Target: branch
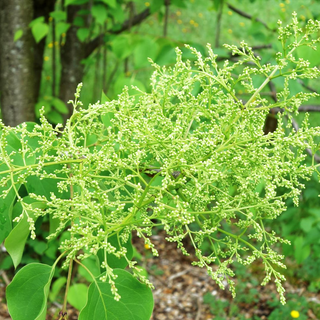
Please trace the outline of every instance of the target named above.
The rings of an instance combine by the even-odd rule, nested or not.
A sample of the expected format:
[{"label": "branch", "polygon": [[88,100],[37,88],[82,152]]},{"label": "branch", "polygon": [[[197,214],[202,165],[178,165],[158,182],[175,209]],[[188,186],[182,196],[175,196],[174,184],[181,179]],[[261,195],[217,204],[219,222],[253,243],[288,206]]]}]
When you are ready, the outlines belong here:
[{"label": "branch", "polygon": [[267,24],[258,18],[254,18],[254,17],[248,14],[247,13],[240,10],[228,3],[227,2],[227,7],[228,5],[229,9],[235,12],[241,16],[245,17],[245,18],[259,22],[263,25],[269,30],[274,32],[277,29],[270,29]]},{"label": "branch", "polygon": [[148,17],[151,13],[149,8],[148,8],[136,15],[131,19],[130,18],[125,21],[122,25],[120,29],[116,30],[111,29],[109,30],[104,34],[102,34],[98,36],[92,40],[86,45],[85,54],[85,58],[89,57],[91,54],[100,44],[102,42],[105,35],[106,34],[119,34],[129,29],[129,28],[139,24]]},{"label": "branch", "polygon": [[313,92],[317,93],[318,91],[311,87],[307,85],[300,79],[298,79],[298,83],[300,84],[305,88],[312,92]]},{"label": "branch", "polygon": [[[219,56],[217,57],[217,61],[222,61],[228,59],[232,60],[233,59],[236,57],[239,57],[240,55],[236,53],[237,54],[231,54],[233,53],[229,52],[228,57],[223,57]],[[255,51],[263,49],[268,49],[272,48],[272,44],[266,44],[264,45],[253,46],[252,49],[254,51]],[[240,47],[239,49],[241,49]]]},{"label": "branch", "polygon": [[[320,158],[317,154],[313,154],[311,149],[309,148],[307,148],[305,149],[308,154],[312,157],[314,157],[314,160],[318,163],[320,163]],[[296,132],[299,130],[299,126],[297,122],[292,118],[291,117],[292,124]]]},{"label": "branch", "polygon": [[220,3],[217,15],[216,27],[215,44],[215,48],[218,48],[219,46],[220,35],[221,25],[221,21],[223,9],[224,4],[223,1],[225,0],[222,0]]}]

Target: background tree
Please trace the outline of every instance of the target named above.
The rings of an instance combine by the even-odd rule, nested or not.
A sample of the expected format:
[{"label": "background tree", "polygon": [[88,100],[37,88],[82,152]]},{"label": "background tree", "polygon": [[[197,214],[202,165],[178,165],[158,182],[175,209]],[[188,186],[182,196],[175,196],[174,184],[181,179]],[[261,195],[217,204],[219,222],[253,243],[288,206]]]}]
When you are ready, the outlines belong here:
[{"label": "background tree", "polygon": [[[24,121],[35,121],[34,113],[35,97],[35,83],[34,54],[33,49],[34,45],[34,41],[28,27],[33,17],[33,5],[32,0],[21,1],[17,0],[11,1],[1,1],[0,8],[0,41],[1,45],[0,58],[0,74],[1,96],[2,115],[3,121],[9,125],[14,126]],[[13,41],[19,36],[21,36],[19,40]]]},{"label": "background tree", "polygon": [[[142,89],[149,89],[146,81],[150,76],[148,56],[161,65],[174,63],[174,49],[177,45],[183,49],[183,43],[190,43],[204,54],[206,41],[213,43],[216,51],[224,59],[238,59],[231,56],[221,47],[227,38],[237,44],[241,38],[251,37],[256,52],[270,48],[275,36],[277,16],[266,10],[263,17],[260,8],[263,1],[241,1],[235,0],[231,3],[221,0],[200,0],[196,2],[192,0],[155,0],[151,1],[137,0],[27,0],[20,6],[16,6],[14,1],[1,1],[1,41],[3,49],[0,53],[2,85],[0,89],[3,120],[6,124],[14,126],[22,122],[36,119],[39,115],[39,109],[44,105],[47,118],[54,124],[65,121],[69,117],[71,110],[66,103],[72,98],[78,83],[85,80],[84,95],[84,103],[89,103],[101,98],[102,89],[111,99],[119,93],[124,85],[134,85]],[[278,11],[278,17],[284,20],[290,18],[289,6],[292,11],[301,9],[299,2],[291,3],[288,1],[271,10]],[[191,9],[197,14],[191,19],[185,19],[184,12]],[[276,95],[277,83],[273,91],[265,94]],[[238,92],[245,100],[245,93]],[[268,117],[268,121],[275,118]]]}]

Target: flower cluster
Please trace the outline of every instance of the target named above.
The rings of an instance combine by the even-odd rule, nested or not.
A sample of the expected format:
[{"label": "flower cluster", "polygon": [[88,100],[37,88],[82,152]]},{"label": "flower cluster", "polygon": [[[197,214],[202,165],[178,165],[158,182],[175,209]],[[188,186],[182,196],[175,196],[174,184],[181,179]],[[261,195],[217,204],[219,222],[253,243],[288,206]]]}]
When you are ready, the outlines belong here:
[{"label": "flower cluster", "polygon": [[[137,96],[130,96],[126,87],[117,100],[83,107],[79,101],[80,86],[77,90],[73,114],[65,126],[52,127],[42,115],[40,124],[25,124],[11,129],[1,124],[0,183],[4,198],[14,195],[20,208],[15,221],[27,218],[34,236],[34,222],[40,216],[49,215],[57,225],[49,238],[58,237],[61,231],[68,230],[71,237],[63,241],[60,248],[66,256],[66,264],[72,259],[81,259],[101,253],[101,267],[107,270],[101,278],[114,284],[114,275],[108,263],[111,256],[126,258],[130,267],[136,268],[127,255],[127,245],[133,230],[142,238],[155,255],[159,254],[149,238],[154,227],[163,226],[168,236],[166,240],[176,242],[183,253],[188,254],[182,242],[186,237],[193,246],[197,260],[193,264],[205,268],[222,289],[227,284],[235,296],[232,265],[236,261],[246,265],[257,259],[262,259],[266,274],[263,285],[274,278],[282,302],[285,302],[281,281],[285,280],[276,267],[285,267],[281,261],[283,257],[273,250],[272,245],[277,242],[289,243],[264,227],[264,221],[277,218],[286,209],[285,200],[291,196],[298,205],[302,179],[308,179],[317,166],[304,165],[306,147],[314,151],[318,149],[315,137],[320,135],[320,128],[308,128],[307,121],[297,132],[290,123],[291,112],[297,112],[300,104],[316,94],[301,93],[290,96],[290,79],[318,78],[320,71],[294,56],[295,49],[301,45],[315,46],[311,34],[319,31],[319,22],[308,23],[305,35],[301,31],[295,18],[287,28],[280,28],[280,37],[284,52],[277,54],[277,65],[264,65],[244,41],[240,47],[227,46],[238,59],[233,65],[226,61],[221,67],[212,49],[208,45],[208,57],[204,58],[194,48],[190,48],[196,57],[196,62],[183,61],[181,52],[178,48],[175,67],[167,68],[154,64],[155,71],[151,78],[151,93],[139,92]],[[278,93],[278,101],[273,103],[261,97],[260,93],[271,80],[277,77],[284,77],[284,90]],[[266,135],[263,130],[267,113],[274,107],[283,108],[283,113],[279,114],[277,130]],[[236,89],[246,90],[252,95],[246,103],[236,96]],[[19,192],[20,185],[26,185],[28,197],[22,198]],[[210,243],[211,251],[207,254],[201,250],[203,242]],[[256,79],[265,78],[257,85]],[[116,237],[116,244],[109,240]]]}]

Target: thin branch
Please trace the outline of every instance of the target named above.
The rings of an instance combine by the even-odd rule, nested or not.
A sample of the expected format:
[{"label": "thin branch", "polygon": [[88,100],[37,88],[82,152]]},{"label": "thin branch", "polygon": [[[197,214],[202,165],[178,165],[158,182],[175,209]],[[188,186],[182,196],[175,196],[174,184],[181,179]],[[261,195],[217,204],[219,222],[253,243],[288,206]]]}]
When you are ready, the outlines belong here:
[{"label": "thin branch", "polygon": [[[302,107],[301,105],[298,109],[299,112],[320,112],[320,105],[303,105]],[[277,113],[279,112],[283,112],[284,110],[280,108],[274,108],[271,110],[273,110]]]},{"label": "thin branch", "polygon": [[104,92],[107,96],[107,93],[108,91],[114,76],[115,76],[117,70],[119,66],[119,62],[116,62],[116,63],[113,70],[112,71],[106,84],[105,92]]},{"label": "thin branch", "polygon": [[[106,89],[107,71],[107,46],[108,45],[104,44],[103,49],[103,67],[102,78],[103,76],[102,83],[102,89],[106,94]],[[104,28],[103,32],[105,33],[107,29],[107,24],[105,21],[103,29]]]},{"label": "thin branch", "polygon": [[300,84],[305,88],[312,92],[318,93],[319,92],[315,89],[307,85],[300,79],[298,79],[298,83]]},{"label": "thin branch", "polygon": [[[94,50],[99,46],[100,42],[102,37],[102,41],[105,34],[101,34],[92,40],[86,45],[85,54],[85,58],[89,57]],[[147,18],[151,13],[149,8],[146,9],[140,13],[135,15],[132,20],[131,23],[131,27],[132,27],[139,24]],[[106,34],[119,34],[129,29],[130,25],[130,19],[128,19],[122,24],[121,28],[117,30],[112,30],[114,29],[107,30]]]},{"label": "thin branch", "polygon": [[235,12],[241,16],[242,16],[248,19],[257,21],[258,22],[265,26],[268,30],[275,32],[277,30],[275,29],[270,29],[266,23],[260,19],[258,18],[256,18],[250,15],[245,12],[242,11],[228,3],[227,2],[227,7],[228,5],[229,9]]},{"label": "thin branch", "polygon": [[220,34],[221,26],[221,22],[222,14],[223,10],[224,0],[222,0],[220,3],[217,15],[216,27],[215,42],[215,48],[218,48],[219,46]]},{"label": "thin branch", "polygon": [[[320,111],[320,106],[314,105],[305,105],[299,107],[298,111],[305,111],[303,112],[310,111]],[[277,102],[276,91],[275,85],[271,82],[269,82],[269,86],[271,90],[272,94],[272,96],[271,96],[275,102]],[[318,163],[320,163],[320,157],[316,154],[312,155],[312,150],[309,148],[305,148],[306,152],[312,157],[314,157],[314,160]],[[299,130],[299,126],[297,122],[291,117],[291,119],[292,125],[296,132]],[[270,111],[272,114],[285,111],[281,108],[272,108]]]},{"label": "thin branch", "polygon": [[[306,152],[312,157],[314,157],[314,160],[318,163],[320,163],[320,158],[317,154],[313,154],[311,149],[310,148],[306,148]],[[292,120],[291,118],[292,124],[296,132],[299,130],[299,126],[297,122],[292,118]]]},{"label": "thin branch", "polygon": [[0,275],[3,279],[7,287],[10,283],[10,280],[7,275],[5,271],[3,270],[1,270],[0,273]]},{"label": "thin branch", "polygon": [[52,97],[56,97],[56,44],[55,46],[56,40],[56,33],[55,35],[56,30],[55,25],[55,21],[56,20],[52,19],[52,45],[53,43],[52,52]]},{"label": "thin branch", "polygon": [[[135,10],[134,4],[131,0],[127,5],[127,7],[129,11],[129,16],[128,31],[130,32],[132,25],[134,14],[134,8]],[[126,75],[129,70],[129,57],[126,57],[124,63],[124,71]]]},{"label": "thin branch", "polygon": [[[254,51],[256,51],[264,49],[268,49],[272,48],[272,44],[267,44],[263,45],[253,46],[252,49]],[[239,54],[232,54],[231,51],[228,55],[228,57],[222,57],[218,56],[217,59],[217,61],[222,61],[227,59],[231,60],[234,59],[234,58],[239,56]]]},{"label": "thin branch", "polygon": [[164,23],[163,36],[165,37],[167,36],[168,22],[169,12],[170,0],[165,0],[165,14]]}]

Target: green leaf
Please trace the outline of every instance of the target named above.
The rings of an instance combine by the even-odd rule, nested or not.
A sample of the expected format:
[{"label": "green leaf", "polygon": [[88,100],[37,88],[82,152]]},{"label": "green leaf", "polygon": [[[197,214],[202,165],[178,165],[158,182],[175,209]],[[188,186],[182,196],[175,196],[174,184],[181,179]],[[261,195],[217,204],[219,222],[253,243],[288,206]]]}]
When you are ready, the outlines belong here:
[{"label": "green leaf", "polygon": [[61,277],[54,281],[54,282],[51,288],[49,296],[49,300],[52,302],[54,302],[56,299],[60,291],[66,282],[67,281],[66,277]]},{"label": "green leaf", "polygon": [[79,27],[85,27],[85,22],[83,17],[77,16],[76,16],[73,21],[73,25]]},{"label": "green leaf", "polygon": [[[15,200],[16,196],[15,190],[12,187],[9,192],[5,198],[0,198],[0,243],[4,242],[3,241],[9,234],[12,229],[12,214],[13,204]],[[0,181],[4,176],[5,175],[1,175],[1,172],[4,171],[8,170],[8,169],[7,165],[3,164],[1,165],[0,166]],[[9,180],[6,187],[0,187],[0,194],[1,194],[9,188],[11,187],[11,181]],[[15,186],[18,191],[20,187],[20,186],[20,184]]]},{"label": "green leaf", "polygon": [[297,48],[297,53],[299,58],[303,58],[305,60],[309,61],[311,65],[319,65],[320,61],[320,57],[319,52],[320,47],[318,43],[317,46],[317,50],[313,50],[313,49],[307,46],[304,46]]},{"label": "green leaf", "polygon": [[[120,241],[122,247],[125,247],[127,250],[126,256],[129,261],[132,259],[133,253],[133,249],[131,241],[131,234],[126,243],[123,243],[120,237],[118,241],[118,235],[116,234],[108,238],[108,242],[114,247],[116,248],[116,252],[119,251],[120,247],[119,242]],[[127,260],[123,257],[119,258],[112,254],[107,254],[107,259],[108,265],[112,268],[119,268],[123,269],[128,265]],[[104,261],[104,253],[103,249],[100,249],[97,254],[100,260],[100,263]]]},{"label": "green leaf", "polygon": [[44,23],[45,21],[45,20],[44,16],[41,16],[33,20],[29,23],[29,27],[31,28],[36,24],[40,23]]},{"label": "green leaf", "polygon": [[41,22],[34,24],[31,28],[31,30],[36,42],[38,43],[40,41],[47,35],[49,30],[49,26],[46,23]]},{"label": "green leaf", "polygon": [[88,288],[86,284],[81,283],[79,284],[75,284],[71,286],[70,287],[68,293],[67,300],[72,306],[78,310],[80,310],[85,307],[86,303],[87,297]]},{"label": "green leaf", "polygon": [[65,6],[72,5],[81,5],[86,3],[90,0],[65,0]]},{"label": "green leaf", "polygon": [[[13,261],[15,269],[19,264],[23,254],[24,248],[30,232],[29,228],[29,224],[27,221],[28,217],[25,213],[23,217],[12,230],[6,239],[4,244],[8,253],[9,253]],[[45,204],[30,198],[31,197],[26,197],[22,199],[27,203],[32,204],[32,208],[38,208],[45,209]],[[17,212],[13,215],[17,216],[22,213],[22,206],[20,202],[17,202],[12,210]],[[35,220],[33,211],[29,210],[28,213],[29,217]]]},{"label": "green leaf", "polygon": [[[110,7],[108,11],[109,15],[111,15],[113,19],[117,22],[121,24],[125,21],[126,17],[123,9],[120,4],[117,4],[115,8]],[[121,27],[120,25],[119,29]]]},{"label": "green leaf", "polygon": [[110,283],[98,280],[90,285],[88,293],[87,305],[80,311],[79,320],[107,320],[121,320],[125,319],[136,320],[149,320],[152,314],[154,302],[151,290],[145,285],[141,283],[128,272],[120,269],[114,269],[114,274],[118,276],[115,280],[116,286],[121,297],[120,301],[115,301],[111,291]]},{"label": "green leaf", "polygon": [[152,58],[150,59],[155,60],[159,47],[159,46],[156,41],[149,37],[145,37],[136,47],[134,50],[134,60],[135,64],[134,65],[136,69],[151,65],[147,58]]},{"label": "green leaf", "polygon": [[301,219],[300,224],[301,229],[306,233],[308,233],[312,228],[312,226],[315,221],[316,220],[312,217],[308,217],[308,218]]},{"label": "green leaf", "polygon": [[102,2],[106,3],[108,5],[112,8],[116,8],[117,4],[116,0],[102,0]]},{"label": "green leaf", "polygon": [[301,263],[310,255],[310,251],[311,251],[310,245],[305,245],[305,240],[302,236],[298,237],[294,240],[294,255],[297,262],[298,263],[300,264]]},{"label": "green leaf", "polygon": [[[90,270],[91,274],[95,277],[98,277],[101,273],[100,269],[100,265],[99,258],[96,256],[91,256],[87,258],[81,261],[81,262],[86,268]],[[94,281],[94,280],[87,270],[82,266],[80,265],[78,270],[80,275],[84,277],[86,280],[90,282]]]},{"label": "green leaf", "polygon": [[100,99],[101,104],[103,104],[107,102],[111,101],[109,97],[102,91],[101,96],[101,101]]},{"label": "green leaf", "polygon": [[87,39],[90,33],[90,30],[87,28],[79,28],[77,31],[77,36],[80,41],[83,42]]},{"label": "green leaf", "polygon": [[103,25],[107,19],[107,10],[105,6],[101,4],[94,4],[91,10],[93,16],[96,20],[98,24]]},{"label": "green leaf", "polygon": [[181,8],[187,8],[186,3],[184,0],[171,0],[171,5]]},{"label": "green leaf", "polygon": [[127,86],[129,89],[129,95],[134,95],[138,94],[137,90],[133,89],[132,86],[135,86],[139,88],[140,90],[145,92],[147,90],[146,89],[143,83],[140,81],[132,77],[130,78],[120,77],[119,76],[114,85],[114,93],[116,94],[120,94],[125,86]]},{"label": "green leaf", "polygon": [[43,241],[40,241],[36,239],[32,242],[34,250],[37,254],[42,255],[43,255],[46,250],[48,247],[47,243]]},{"label": "green leaf", "polygon": [[[12,184],[12,180],[8,180],[6,186],[0,188],[0,195],[4,192],[9,189],[9,192],[5,198],[0,198],[0,243],[7,237],[10,232],[12,228],[12,224],[11,220],[13,204],[16,197],[16,193],[13,187],[11,188]],[[24,166],[24,161],[19,151],[22,147],[20,140],[21,136],[11,132],[6,136],[7,147],[6,145],[5,149],[7,154],[11,154],[12,163],[13,165]],[[1,174],[1,172],[6,171],[10,168],[5,164],[0,164],[0,180],[8,175],[4,174]],[[27,165],[35,163],[35,156],[29,157],[27,153],[25,156],[25,162]],[[37,138],[28,138],[28,144],[33,150],[36,143]],[[26,123],[28,132],[32,131],[35,124],[30,122]],[[18,178],[17,174],[14,178],[15,186],[15,190],[19,191],[21,184],[16,183]]]},{"label": "green leaf", "polygon": [[102,115],[101,114],[101,119],[103,123],[105,126],[106,127],[112,126],[113,125],[111,121],[111,119],[115,118],[114,117],[114,113],[110,112],[107,113]]},{"label": "green leaf", "polygon": [[23,34],[23,31],[24,30],[20,29],[16,31],[14,35],[14,42],[15,42],[21,38]]},{"label": "green leaf", "polygon": [[62,21],[66,21],[67,17],[67,13],[65,11],[57,10],[49,13],[50,16],[57,21],[64,20]]},{"label": "green leaf", "polygon": [[70,24],[62,21],[60,22],[58,22],[55,27],[56,31],[57,37],[60,37],[62,34],[67,32],[70,27]]},{"label": "green leaf", "polygon": [[66,114],[70,111],[68,109],[67,107],[63,101],[58,98],[53,98],[51,104],[52,102],[52,104],[55,108],[55,109],[61,113]]},{"label": "green leaf", "polygon": [[22,268],[15,276],[12,281],[8,286],[6,291],[7,303],[9,312],[13,320],[45,320],[46,314],[48,292],[54,270],[51,266],[38,263],[31,263]]},{"label": "green leaf", "polygon": [[223,3],[223,1],[221,0],[213,0],[213,4],[215,12],[216,11],[218,11],[220,7]]},{"label": "green leaf", "polygon": [[61,123],[61,125],[64,121],[63,118],[60,113],[59,113],[56,111],[53,110],[49,112],[46,115],[47,119],[52,123],[54,124],[58,124]]},{"label": "green leaf", "polygon": [[122,60],[129,56],[133,51],[134,48],[132,42],[132,36],[127,34],[123,35],[120,35],[115,38],[112,42],[111,44],[112,50],[118,59]]},{"label": "green leaf", "polygon": [[40,118],[40,111],[42,107],[44,107],[44,111],[46,115],[49,111],[50,113],[51,107],[51,103],[49,101],[45,100],[42,100],[38,102],[35,106],[35,113],[37,118]]},{"label": "green leaf", "polygon": [[[28,193],[34,193],[38,195],[45,196],[49,201],[50,199],[51,193],[53,193],[60,198],[64,199],[68,199],[70,197],[69,192],[64,192],[61,194],[58,189],[57,184],[60,181],[56,179],[47,178],[41,179],[39,177],[35,176],[29,176],[25,185],[27,189]],[[45,170],[48,174],[52,173],[56,170],[62,169],[60,165],[53,165],[51,166],[47,166]]]},{"label": "green leaf", "polygon": [[155,13],[155,12],[159,11],[164,4],[164,0],[153,0],[150,7],[150,11],[151,13]]},{"label": "green leaf", "polygon": [[159,64],[160,65],[164,65],[171,64],[175,63],[176,60],[175,55],[175,49],[172,45],[168,44],[168,45],[163,46],[160,50],[155,61],[155,63]]}]

